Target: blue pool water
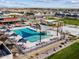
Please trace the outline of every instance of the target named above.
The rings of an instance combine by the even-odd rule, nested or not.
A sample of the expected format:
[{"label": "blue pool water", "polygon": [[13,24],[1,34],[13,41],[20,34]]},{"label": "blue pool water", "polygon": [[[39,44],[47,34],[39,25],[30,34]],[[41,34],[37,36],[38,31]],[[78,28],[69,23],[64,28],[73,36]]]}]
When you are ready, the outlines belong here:
[{"label": "blue pool water", "polygon": [[[31,42],[35,42],[39,40],[40,40],[40,35],[39,34],[41,33],[34,31],[36,30],[33,30],[28,28],[25,28],[21,29],[13,30],[15,33],[21,36],[26,40],[30,41]],[[49,36],[45,35],[41,35],[42,40],[43,38],[47,38]]]}]

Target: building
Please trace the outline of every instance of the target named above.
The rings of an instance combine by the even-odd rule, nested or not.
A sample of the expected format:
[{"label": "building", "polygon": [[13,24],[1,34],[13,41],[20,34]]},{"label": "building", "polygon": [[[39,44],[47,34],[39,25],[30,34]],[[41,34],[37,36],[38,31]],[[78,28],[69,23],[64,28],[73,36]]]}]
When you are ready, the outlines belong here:
[{"label": "building", "polygon": [[0,25],[4,25],[16,22],[17,22],[21,21],[17,18],[0,18]]},{"label": "building", "polygon": [[59,22],[56,20],[42,20],[41,23],[43,24],[50,25],[54,25]]},{"label": "building", "polygon": [[0,41],[0,59],[13,59],[13,56],[9,49],[5,46],[5,44]]}]

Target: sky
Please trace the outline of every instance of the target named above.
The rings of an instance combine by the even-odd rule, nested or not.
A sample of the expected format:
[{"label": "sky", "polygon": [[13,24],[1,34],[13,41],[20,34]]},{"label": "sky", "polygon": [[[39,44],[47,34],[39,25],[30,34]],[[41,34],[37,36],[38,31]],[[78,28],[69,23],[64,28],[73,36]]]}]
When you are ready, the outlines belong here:
[{"label": "sky", "polygon": [[0,0],[0,7],[5,7],[16,8],[14,7],[19,8],[79,8],[79,0]]}]

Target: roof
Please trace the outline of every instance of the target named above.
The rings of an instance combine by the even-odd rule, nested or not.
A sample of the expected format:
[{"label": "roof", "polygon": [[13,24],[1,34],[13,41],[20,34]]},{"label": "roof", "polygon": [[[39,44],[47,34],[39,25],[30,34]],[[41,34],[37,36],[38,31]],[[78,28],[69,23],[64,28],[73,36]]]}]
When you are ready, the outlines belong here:
[{"label": "roof", "polygon": [[68,32],[73,35],[78,36],[79,36],[79,28],[70,27],[66,26],[64,26],[63,29],[63,31]]},{"label": "roof", "polygon": [[11,54],[11,53],[5,45],[0,41],[0,58],[4,56],[6,56],[10,54]]},{"label": "roof", "polygon": [[56,22],[58,20],[46,20],[44,21],[51,22]]},{"label": "roof", "polygon": [[8,14],[4,14],[7,15],[23,15],[19,13],[10,13]]}]

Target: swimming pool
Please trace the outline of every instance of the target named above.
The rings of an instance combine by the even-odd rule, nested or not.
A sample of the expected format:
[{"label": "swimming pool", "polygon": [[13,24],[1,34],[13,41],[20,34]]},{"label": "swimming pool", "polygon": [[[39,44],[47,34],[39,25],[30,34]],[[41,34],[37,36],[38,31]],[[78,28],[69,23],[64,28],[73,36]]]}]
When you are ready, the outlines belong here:
[{"label": "swimming pool", "polygon": [[[36,31],[29,28],[22,28],[24,29],[19,29],[13,30],[15,33],[21,36],[26,40],[31,42],[35,42],[39,40],[40,40],[40,33]],[[45,34],[46,35],[41,35],[41,39],[48,38],[49,36]]]}]

